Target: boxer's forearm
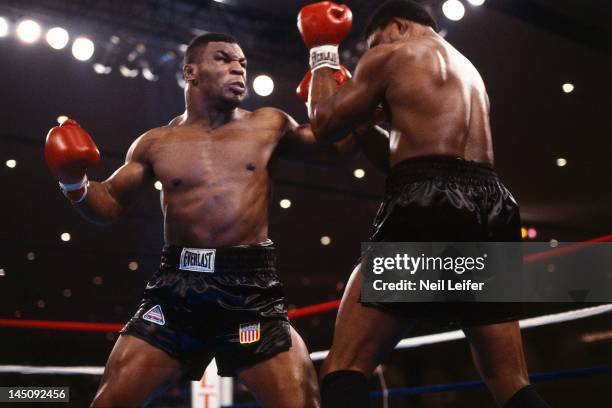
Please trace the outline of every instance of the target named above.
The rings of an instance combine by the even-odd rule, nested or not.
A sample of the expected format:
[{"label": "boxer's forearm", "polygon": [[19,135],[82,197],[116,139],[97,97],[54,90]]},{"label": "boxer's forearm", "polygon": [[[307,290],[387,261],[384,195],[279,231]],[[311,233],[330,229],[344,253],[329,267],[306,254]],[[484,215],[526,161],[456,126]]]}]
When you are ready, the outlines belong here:
[{"label": "boxer's forearm", "polygon": [[107,225],[117,220],[123,214],[123,209],[114,197],[110,194],[107,183],[90,182],[88,193],[84,200],[78,203],[73,203],[73,206],[79,214],[89,222],[99,225]]},{"label": "boxer's forearm", "polygon": [[336,80],[334,76],[335,71],[329,68],[321,68],[313,72],[313,78],[311,82],[310,95],[308,107],[310,121],[314,135],[318,142],[323,143],[330,143],[339,141],[349,135],[349,130],[344,130],[332,131],[332,101],[337,90]]}]

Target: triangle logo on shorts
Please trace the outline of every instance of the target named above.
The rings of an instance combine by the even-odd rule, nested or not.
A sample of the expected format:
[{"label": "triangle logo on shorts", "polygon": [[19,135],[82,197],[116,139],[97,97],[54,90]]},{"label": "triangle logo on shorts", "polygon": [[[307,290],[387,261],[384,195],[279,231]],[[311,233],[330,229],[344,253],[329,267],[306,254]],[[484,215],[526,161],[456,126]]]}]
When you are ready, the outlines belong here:
[{"label": "triangle logo on shorts", "polygon": [[165,325],[165,318],[164,316],[160,305],[155,305],[146,312],[142,317],[143,319],[156,324],[161,325]]}]

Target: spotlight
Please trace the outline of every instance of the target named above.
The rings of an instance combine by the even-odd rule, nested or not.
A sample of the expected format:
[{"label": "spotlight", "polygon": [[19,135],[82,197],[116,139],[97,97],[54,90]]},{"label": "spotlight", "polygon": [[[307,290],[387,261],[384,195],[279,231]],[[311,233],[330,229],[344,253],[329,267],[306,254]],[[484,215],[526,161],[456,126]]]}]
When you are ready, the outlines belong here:
[{"label": "spotlight", "polygon": [[465,8],[462,3],[458,0],[448,0],[443,3],[442,10],[445,16],[450,20],[455,21],[459,21],[464,17],[465,13]]},{"label": "spotlight", "polygon": [[485,0],[468,0],[469,3],[474,6],[480,6],[484,4],[485,2]]},{"label": "spotlight", "polygon": [[40,25],[36,22],[32,20],[24,20],[18,24],[17,29],[17,35],[20,40],[25,43],[31,44],[38,40],[41,34],[41,29]]},{"label": "spotlight", "polygon": [[0,268],[0,277],[4,277],[6,273],[5,270],[6,269]]},{"label": "spotlight", "polygon": [[79,37],[73,42],[72,49],[72,53],[75,58],[80,61],[87,61],[93,56],[95,48],[94,43],[89,39],[85,37]]},{"label": "spotlight", "polygon": [[59,115],[61,116],[58,116],[56,120],[57,120],[58,124],[60,124],[60,125],[68,119],[68,117],[64,115]]},{"label": "spotlight", "polygon": [[269,96],[273,91],[274,87],[274,83],[271,77],[264,75],[258,75],[253,81],[252,85],[255,92],[256,93],[261,96]]},{"label": "spotlight", "polygon": [[16,160],[12,159],[10,159],[5,162],[7,163],[5,163],[8,168],[15,168],[17,164]]},{"label": "spotlight", "polygon": [[134,271],[138,270],[139,266],[137,262],[133,261],[132,261],[128,263],[128,268],[130,271]]},{"label": "spotlight", "polygon": [[36,256],[34,252],[28,252],[26,255],[26,259],[29,261],[34,261],[36,258]]},{"label": "spotlight", "polygon": [[3,17],[0,17],[0,37],[4,37],[8,35],[9,31],[9,24],[7,19]]},{"label": "spotlight", "polygon": [[160,191],[161,191],[163,187],[161,182],[160,181],[156,181],[154,184],[155,189],[159,190]]},{"label": "spotlight", "polygon": [[98,74],[102,75],[106,75],[111,73],[112,71],[112,67],[110,66],[106,66],[100,63],[94,63],[93,66],[94,71]]},{"label": "spotlight", "polygon": [[119,66],[119,70],[122,75],[127,78],[133,78],[137,77],[141,70],[138,68],[137,61],[146,51],[146,47],[143,43],[138,43],[134,48],[127,56],[126,59],[127,61]]},{"label": "spotlight", "polygon": [[60,237],[62,241],[67,242],[71,240],[71,235],[69,233],[65,232],[66,233],[62,233]]},{"label": "spotlight", "polygon": [[556,165],[559,167],[563,167],[567,165],[567,160],[564,158],[557,158],[556,161]]},{"label": "spotlight", "polygon": [[98,74],[103,75],[109,75],[112,71],[112,67],[117,61],[119,50],[120,38],[116,36],[111,36],[109,40],[103,43],[101,47],[101,52],[97,52],[97,57],[93,66],[94,71]]},{"label": "spotlight", "polygon": [[359,168],[357,169],[355,169],[353,173],[354,177],[361,179],[362,178],[365,176],[365,171],[363,169]]},{"label": "spotlight", "polygon": [[566,83],[562,85],[562,89],[564,93],[568,94],[574,91],[575,88],[573,84],[569,83]]},{"label": "spotlight", "polygon": [[127,78],[134,78],[138,76],[139,70],[137,69],[131,69],[129,68],[125,65],[120,65],[119,68],[121,75]]},{"label": "spotlight", "polygon": [[59,50],[64,48],[68,44],[69,38],[68,32],[64,29],[60,27],[56,27],[49,29],[46,35],[46,39],[49,45],[54,49]]},{"label": "spotlight", "polygon": [[331,241],[331,238],[328,236],[322,236],[320,239],[321,244],[325,246],[330,245]]},{"label": "spotlight", "polygon": [[142,75],[146,80],[151,81],[157,81],[159,78],[159,73],[166,67],[170,65],[175,61],[176,57],[176,53],[173,51],[169,51],[161,55],[161,57],[151,66],[146,59],[142,58],[140,62],[141,69]]},{"label": "spotlight", "polygon": [[286,209],[290,208],[292,203],[291,202],[289,199],[282,199],[279,204],[280,204],[281,208]]}]

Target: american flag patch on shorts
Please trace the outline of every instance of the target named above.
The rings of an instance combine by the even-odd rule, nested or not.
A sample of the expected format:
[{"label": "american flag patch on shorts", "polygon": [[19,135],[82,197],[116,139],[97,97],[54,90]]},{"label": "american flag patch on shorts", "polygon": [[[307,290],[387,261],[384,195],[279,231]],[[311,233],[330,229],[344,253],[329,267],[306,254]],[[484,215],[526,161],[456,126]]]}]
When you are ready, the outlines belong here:
[{"label": "american flag patch on shorts", "polygon": [[240,324],[239,329],[239,338],[240,344],[247,344],[256,342],[260,340],[260,322],[254,323]]}]

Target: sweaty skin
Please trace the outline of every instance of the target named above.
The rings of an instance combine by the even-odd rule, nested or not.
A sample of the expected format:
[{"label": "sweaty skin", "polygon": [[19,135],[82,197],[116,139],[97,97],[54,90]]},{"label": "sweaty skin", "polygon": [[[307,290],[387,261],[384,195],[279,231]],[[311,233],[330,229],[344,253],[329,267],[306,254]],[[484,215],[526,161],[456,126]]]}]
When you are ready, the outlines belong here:
[{"label": "sweaty skin", "polygon": [[408,24],[406,20],[396,19],[383,30],[377,28],[368,39],[369,48],[357,65],[354,77],[329,98],[330,70],[326,68],[316,71],[313,77],[311,93],[311,124],[316,137],[322,142],[339,140],[350,130],[363,123],[363,118],[372,118],[378,106],[382,105],[390,126],[388,148],[381,147],[387,141],[381,140],[376,158],[379,166],[391,166],[405,159],[426,155],[451,155],[478,162],[493,164],[493,154],[489,121],[489,101],[482,78],[472,64],[452,46],[430,28],[416,24]]},{"label": "sweaty skin", "polygon": [[186,110],[184,114],[173,119],[168,125],[148,131],[134,142],[128,152],[125,164],[103,183],[92,182],[87,199],[76,208],[92,222],[107,223],[120,217],[140,193],[156,179],[162,182],[162,207],[165,229],[164,236],[167,245],[201,247],[218,247],[262,242],[268,238],[268,208],[270,188],[269,164],[277,156],[295,158],[309,157],[318,162],[335,162],[340,151],[350,151],[350,142],[324,149],[317,145],[309,125],[299,125],[286,113],[274,108],[263,108],[250,112],[236,107],[245,96],[245,60],[239,45],[221,42],[212,42],[206,48],[196,76],[187,65],[186,79],[193,77],[186,90]]},{"label": "sweaty skin", "polygon": [[[376,29],[368,39],[369,49],[358,63],[354,77],[334,94],[333,71],[325,67],[314,73],[310,91],[311,103],[309,109],[313,134],[322,143],[341,140],[346,132],[365,123],[378,121],[378,107],[382,106],[391,130],[388,139],[357,133],[357,139],[367,157],[384,170],[406,159],[428,155],[449,155],[481,163],[494,164],[489,118],[489,100],[481,77],[470,62],[429,27],[395,17],[384,29]],[[360,299],[363,274],[359,264],[353,271],[344,293],[336,321],[332,347],[320,370],[322,380],[330,373],[347,370],[356,371],[368,377],[405,334],[411,324],[400,316],[362,305]],[[529,382],[518,322],[462,327],[471,347],[474,363],[500,407]]]},{"label": "sweaty skin", "polygon": [[[164,237],[166,245],[208,248],[260,243],[268,238],[268,210],[270,187],[270,169],[278,156],[319,163],[338,163],[338,156],[353,153],[352,138],[324,148],[317,144],[309,125],[299,125],[286,113],[274,108],[262,108],[252,112],[237,108],[246,95],[246,60],[239,45],[225,42],[209,42],[200,53],[196,61],[184,65],[186,111],[165,126],[150,130],[134,141],[127,154],[125,164],[104,182],[92,182],[86,200],[74,205],[84,217],[95,223],[104,224],[118,219],[156,179],[162,182],[162,208],[165,226]],[[93,407],[128,406],[141,406],[154,392],[158,392],[181,375],[182,364],[161,350],[134,336],[123,334],[118,340],[108,360],[100,386],[92,404]],[[289,350],[240,370],[236,374],[263,407],[318,407],[318,390],[315,371],[304,343],[296,331],[291,327],[292,346]]]}]

